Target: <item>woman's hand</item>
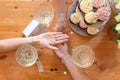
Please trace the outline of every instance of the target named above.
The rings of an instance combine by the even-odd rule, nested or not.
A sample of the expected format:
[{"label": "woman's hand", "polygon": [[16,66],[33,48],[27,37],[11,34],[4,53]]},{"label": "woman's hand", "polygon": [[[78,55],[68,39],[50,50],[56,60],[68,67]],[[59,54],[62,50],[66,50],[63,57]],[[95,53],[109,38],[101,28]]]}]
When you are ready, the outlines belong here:
[{"label": "woman's hand", "polygon": [[68,47],[67,44],[64,43],[64,44],[57,45],[57,48],[59,49],[55,50],[56,55],[63,60],[64,59],[68,57],[69,55],[68,51]]},{"label": "woman's hand", "polygon": [[48,33],[44,33],[37,36],[35,36],[35,40],[38,42],[39,42],[39,44],[43,46],[54,50],[58,50],[58,47],[57,49],[56,45],[67,42],[69,38],[70,37],[66,34],[64,34],[60,32],[46,32]]}]

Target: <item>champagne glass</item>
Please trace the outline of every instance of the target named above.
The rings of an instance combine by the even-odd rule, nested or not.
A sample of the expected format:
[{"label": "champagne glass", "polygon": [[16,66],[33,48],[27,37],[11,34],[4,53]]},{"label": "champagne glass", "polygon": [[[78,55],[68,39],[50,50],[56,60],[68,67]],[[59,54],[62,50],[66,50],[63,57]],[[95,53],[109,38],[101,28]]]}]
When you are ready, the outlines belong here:
[{"label": "champagne glass", "polygon": [[73,50],[72,58],[75,64],[80,67],[82,68],[86,68],[92,65],[95,59],[95,54],[92,48],[86,45],[81,45],[77,47]]},{"label": "champagne glass", "polygon": [[51,4],[45,1],[42,1],[38,7],[36,9],[33,14],[34,16],[34,20],[35,18],[38,22],[39,20],[39,23],[44,25],[45,24],[49,25],[49,24],[53,18],[54,16],[54,10],[52,6],[50,5]]},{"label": "champagne glass", "polygon": [[36,48],[31,45],[27,44],[23,44],[25,45],[22,45],[17,49],[16,54],[16,59],[17,63],[18,63],[22,66],[26,67],[31,66],[37,61],[38,57],[38,53],[36,49]]},{"label": "champagne glass", "polygon": [[47,28],[48,26],[49,28],[50,23],[52,20],[54,16],[54,10],[52,6],[51,6],[49,2],[45,1],[41,1],[39,5],[33,12],[34,19],[33,17],[33,19],[23,31],[23,33],[26,37],[30,36],[34,36],[48,31]]}]

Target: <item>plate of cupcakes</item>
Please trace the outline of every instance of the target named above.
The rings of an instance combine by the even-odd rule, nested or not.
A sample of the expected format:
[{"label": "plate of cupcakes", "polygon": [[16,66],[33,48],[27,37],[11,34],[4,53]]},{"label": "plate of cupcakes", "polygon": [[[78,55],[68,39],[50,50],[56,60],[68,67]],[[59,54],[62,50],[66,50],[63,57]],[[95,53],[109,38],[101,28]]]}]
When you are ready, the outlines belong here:
[{"label": "plate of cupcakes", "polygon": [[68,22],[70,26],[73,30],[75,32],[79,34],[80,35],[86,36],[95,35],[102,31],[105,26],[105,25],[108,21],[110,17],[111,13],[111,8],[109,2],[106,0],[74,0],[70,7],[69,6],[68,13]]}]

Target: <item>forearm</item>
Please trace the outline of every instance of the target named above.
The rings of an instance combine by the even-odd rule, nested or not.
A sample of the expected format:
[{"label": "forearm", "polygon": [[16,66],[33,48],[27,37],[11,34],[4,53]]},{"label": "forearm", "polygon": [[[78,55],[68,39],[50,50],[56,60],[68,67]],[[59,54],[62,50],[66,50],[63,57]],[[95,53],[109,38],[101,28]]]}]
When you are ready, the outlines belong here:
[{"label": "forearm", "polygon": [[33,37],[29,37],[27,38],[14,38],[2,40],[0,40],[0,52],[5,52],[10,50],[14,50],[18,48],[20,45],[25,44],[29,44],[33,42],[34,42]]},{"label": "forearm", "polygon": [[63,62],[67,68],[71,75],[73,79],[74,80],[90,80],[90,78],[88,76],[80,67],[76,66],[76,64],[74,64],[74,63],[70,55],[68,55],[70,56],[65,58],[64,57]]}]

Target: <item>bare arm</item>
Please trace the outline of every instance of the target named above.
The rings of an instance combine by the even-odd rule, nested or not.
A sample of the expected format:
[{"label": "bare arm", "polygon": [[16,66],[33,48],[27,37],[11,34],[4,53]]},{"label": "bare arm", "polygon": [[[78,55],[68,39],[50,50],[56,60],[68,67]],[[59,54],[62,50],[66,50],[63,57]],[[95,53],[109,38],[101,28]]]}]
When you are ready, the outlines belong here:
[{"label": "bare arm", "polygon": [[63,58],[63,62],[67,68],[71,75],[73,79],[74,80],[90,80],[90,79],[86,73],[79,67],[75,64],[74,63],[70,55],[68,55],[64,60]]},{"label": "bare arm", "polygon": [[58,50],[56,51],[55,52],[58,57],[61,58],[61,59],[63,63],[67,68],[71,75],[73,79],[74,80],[90,80],[90,79],[86,73],[82,70],[83,69],[79,67],[75,64],[74,63],[69,53],[68,54],[68,50],[67,45],[60,45],[59,47],[58,45]]},{"label": "bare arm", "polygon": [[0,40],[0,52],[5,52],[10,50],[14,50],[20,46],[20,45],[24,44],[28,44],[37,43],[41,45],[42,46],[55,50],[57,50],[57,46],[56,48],[55,45],[68,41],[68,37],[69,38],[66,34],[62,34],[61,32],[46,32],[48,33],[44,33],[37,36],[22,38],[14,38],[2,40]]},{"label": "bare arm", "polygon": [[29,39],[30,41],[30,38],[12,38],[10,39],[0,40],[0,52],[5,52],[10,50],[14,50],[19,46],[23,44],[25,44],[30,43]]}]

